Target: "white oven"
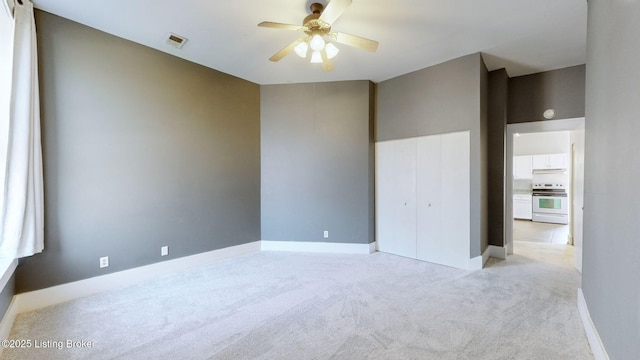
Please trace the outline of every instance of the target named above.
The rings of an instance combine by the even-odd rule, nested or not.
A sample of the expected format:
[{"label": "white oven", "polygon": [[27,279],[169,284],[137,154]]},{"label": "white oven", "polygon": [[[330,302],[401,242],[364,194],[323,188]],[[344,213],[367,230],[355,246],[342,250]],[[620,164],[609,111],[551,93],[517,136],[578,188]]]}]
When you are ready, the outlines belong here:
[{"label": "white oven", "polygon": [[555,223],[562,224],[568,224],[568,199],[566,194],[542,194],[534,192],[532,196],[532,221]]},{"label": "white oven", "polygon": [[532,221],[564,224],[568,224],[568,197],[566,192],[565,179],[555,174],[546,174],[536,177],[534,174],[532,201]]}]

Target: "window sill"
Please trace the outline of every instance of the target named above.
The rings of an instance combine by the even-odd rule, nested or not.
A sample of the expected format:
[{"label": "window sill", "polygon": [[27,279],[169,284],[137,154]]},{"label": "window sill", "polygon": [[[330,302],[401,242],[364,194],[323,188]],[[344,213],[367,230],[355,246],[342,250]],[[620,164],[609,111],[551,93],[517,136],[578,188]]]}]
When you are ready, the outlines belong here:
[{"label": "window sill", "polygon": [[0,258],[0,292],[3,291],[7,283],[11,278],[16,268],[18,263],[17,259],[4,258]]}]

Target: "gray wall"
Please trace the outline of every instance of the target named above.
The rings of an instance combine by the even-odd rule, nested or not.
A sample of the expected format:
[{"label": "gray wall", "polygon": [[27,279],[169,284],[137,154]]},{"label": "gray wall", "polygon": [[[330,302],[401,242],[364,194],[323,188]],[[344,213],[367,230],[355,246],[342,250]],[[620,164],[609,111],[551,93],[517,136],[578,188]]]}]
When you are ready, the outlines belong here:
[{"label": "gray wall", "polygon": [[554,109],[556,113],[555,119],[564,119],[584,117],[585,105],[585,64],[571,67],[523,76],[511,78],[509,82],[508,94],[508,124],[546,120],[543,116],[543,112],[548,109]]},{"label": "gray wall", "polygon": [[[373,193],[373,123],[372,106],[374,87],[366,81],[261,86],[261,178],[262,240],[316,242],[369,243],[374,241]],[[329,230],[329,238],[323,238],[323,230]]]},{"label": "gray wall", "polygon": [[507,112],[508,90],[509,79],[505,69],[501,69],[489,72],[488,141],[488,154],[490,161],[488,162],[489,182],[488,189],[489,223],[488,230],[489,244],[497,246],[504,246],[504,217],[505,165],[504,161],[505,155],[505,135],[507,120]]},{"label": "gray wall", "polygon": [[[260,171],[259,86],[43,12],[37,11],[36,16],[39,44],[45,192],[45,252],[22,260],[17,272],[16,283],[19,292],[37,289],[174,258],[259,240],[260,232]],[[111,266],[100,270],[98,258],[109,255]],[[170,246],[170,256],[159,257],[161,245]]]},{"label": "gray wall", "polygon": [[483,97],[486,69],[479,54],[473,54],[385,81],[378,84],[378,101],[376,129],[376,141],[380,141],[436,134],[457,131],[470,130],[471,142],[471,200],[471,236],[470,257],[479,256],[487,242],[483,222],[486,217],[487,206],[483,202],[482,190],[485,185],[483,178],[483,158],[486,148],[482,143],[481,124],[486,123],[482,118],[485,107]]},{"label": "gray wall", "polygon": [[596,328],[611,359],[636,359],[640,353],[640,288],[638,278],[640,271],[640,233],[638,183],[640,176],[640,159],[637,155],[640,130],[640,68],[637,63],[640,58],[640,21],[640,1],[588,1],[587,93],[585,129],[585,179],[583,277],[582,287],[589,311]]}]

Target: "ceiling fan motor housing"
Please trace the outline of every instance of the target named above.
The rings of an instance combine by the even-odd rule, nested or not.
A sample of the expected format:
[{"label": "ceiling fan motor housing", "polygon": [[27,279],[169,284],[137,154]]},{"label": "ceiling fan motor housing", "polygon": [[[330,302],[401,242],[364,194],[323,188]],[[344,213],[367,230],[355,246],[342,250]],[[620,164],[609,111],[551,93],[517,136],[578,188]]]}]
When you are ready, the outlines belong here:
[{"label": "ceiling fan motor housing", "polygon": [[318,34],[325,35],[329,34],[331,27],[330,25],[320,20],[319,19],[324,9],[323,5],[319,3],[314,3],[310,5],[311,14],[304,18],[302,25],[306,28],[305,31],[308,35]]},{"label": "ceiling fan motor housing", "polygon": [[324,9],[324,6],[320,3],[313,3],[310,5],[310,9],[313,14],[321,14]]}]

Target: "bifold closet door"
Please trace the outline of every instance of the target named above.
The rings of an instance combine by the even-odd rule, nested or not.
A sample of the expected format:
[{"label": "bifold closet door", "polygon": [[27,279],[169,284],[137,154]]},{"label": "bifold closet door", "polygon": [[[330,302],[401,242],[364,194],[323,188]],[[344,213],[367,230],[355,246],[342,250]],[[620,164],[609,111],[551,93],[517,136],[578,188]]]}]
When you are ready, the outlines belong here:
[{"label": "bifold closet door", "polygon": [[433,262],[437,262],[441,244],[439,240],[442,238],[441,229],[441,188],[442,178],[441,174],[442,160],[442,137],[438,135],[417,138],[417,145],[417,247],[417,259]]},{"label": "bifold closet door", "polygon": [[442,264],[465,269],[469,267],[470,253],[470,138],[469,131],[446,134],[442,136],[442,184],[441,188],[442,204],[441,212],[442,239],[442,254],[443,260]]},{"label": "bifold closet door", "polygon": [[378,249],[381,251],[412,258],[416,258],[416,139],[397,140],[380,142],[376,144],[376,216]]},{"label": "bifold closet door", "polygon": [[467,269],[470,257],[470,155],[469,132],[458,132],[421,138],[418,144],[418,181],[417,258],[423,260],[439,264]]}]

